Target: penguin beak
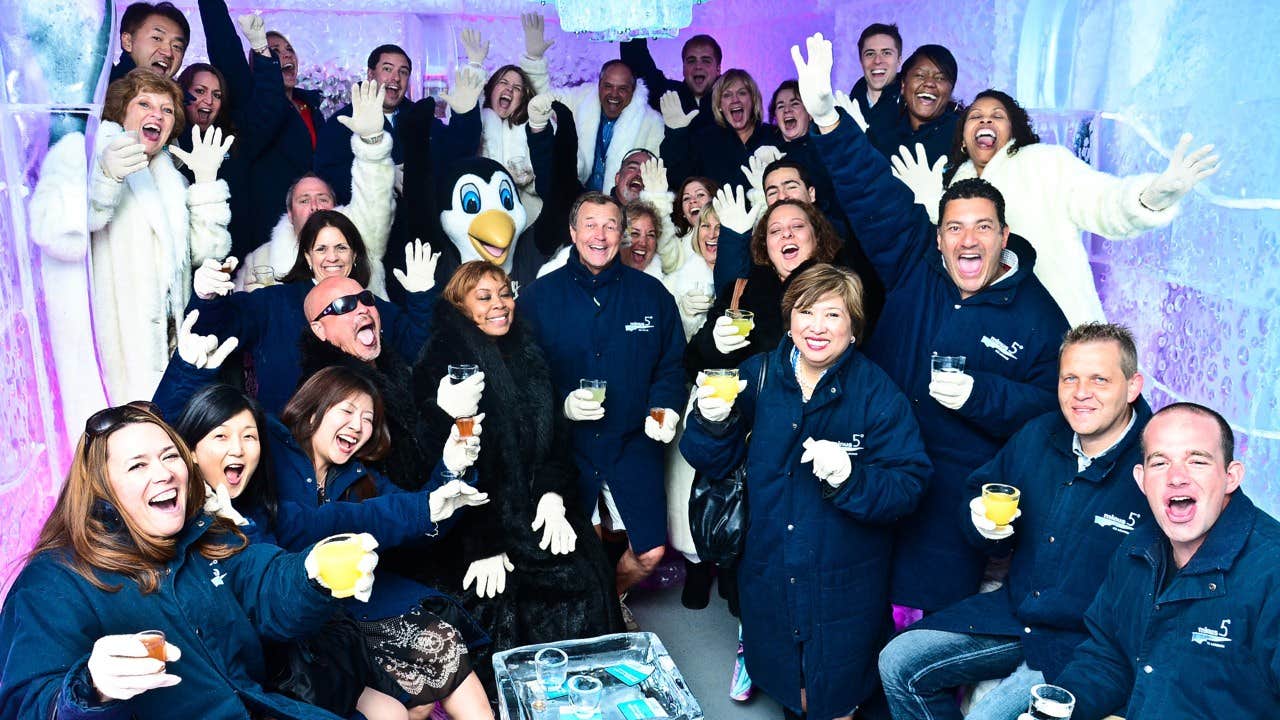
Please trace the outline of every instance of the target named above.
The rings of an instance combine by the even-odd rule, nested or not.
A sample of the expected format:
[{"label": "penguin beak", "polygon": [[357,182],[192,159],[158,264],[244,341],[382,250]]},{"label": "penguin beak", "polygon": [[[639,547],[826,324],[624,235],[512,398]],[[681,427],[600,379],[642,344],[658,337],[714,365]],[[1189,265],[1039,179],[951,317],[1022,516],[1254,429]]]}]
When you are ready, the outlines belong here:
[{"label": "penguin beak", "polygon": [[508,252],[515,235],[515,223],[511,216],[500,210],[490,209],[479,214],[468,226],[468,236],[480,257],[496,265],[502,265],[507,258]]}]

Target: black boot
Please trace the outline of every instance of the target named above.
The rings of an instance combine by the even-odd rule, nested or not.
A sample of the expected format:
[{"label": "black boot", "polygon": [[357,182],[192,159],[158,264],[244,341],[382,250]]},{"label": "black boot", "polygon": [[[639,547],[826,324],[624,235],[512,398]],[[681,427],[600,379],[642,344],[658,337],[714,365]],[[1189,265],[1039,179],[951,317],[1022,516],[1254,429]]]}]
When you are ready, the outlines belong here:
[{"label": "black boot", "polygon": [[709,562],[693,563],[686,558],[684,562],[686,574],[682,595],[682,603],[686,608],[698,610],[706,608],[709,603],[713,578],[712,572],[713,564]]}]

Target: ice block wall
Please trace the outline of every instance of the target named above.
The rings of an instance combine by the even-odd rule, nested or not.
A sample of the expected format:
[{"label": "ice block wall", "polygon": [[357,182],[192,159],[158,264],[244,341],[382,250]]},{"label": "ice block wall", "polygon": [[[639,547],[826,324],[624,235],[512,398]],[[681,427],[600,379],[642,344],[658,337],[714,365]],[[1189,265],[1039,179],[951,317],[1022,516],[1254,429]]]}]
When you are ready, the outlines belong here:
[{"label": "ice block wall", "polygon": [[[1109,317],[1130,325],[1138,335],[1148,397],[1158,406],[1179,398],[1204,402],[1224,412],[1238,433],[1238,447],[1249,468],[1244,486],[1267,510],[1280,515],[1280,424],[1280,247],[1280,91],[1270,79],[1280,14],[1268,0],[975,0],[817,1],[800,6],[768,0],[710,0],[694,8],[694,23],[679,39],[650,41],[651,52],[672,78],[680,75],[679,49],[683,39],[696,32],[713,33],[724,47],[724,67],[748,67],[767,98],[780,81],[794,76],[788,48],[818,30],[835,40],[835,85],[848,89],[860,75],[855,40],[866,23],[897,22],[909,51],[926,42],[948,45],[959,61],[956,95],[964,100],[987,86],[1008,90],[1033,112],[1046,138],[1068,143],[1083,136],[1082,153],[1101,170],[1122,174],[1162,170],[1182,131],[1217,145],[1224,168],[1187,199],[1172,226],[1127,241],[1085,237]],[[96,361],[78,326],[88,310],[84,290],[48,278],[76,265],[40,244],[30,205],[51,145],[94,115],[102,60],[119,52],[108,26],[124,7],[94,0],[0,3],[0,197],[0,348],[4,451],[0,458],[0,582],[31,543],[56,494],[87,406],[93,404]],[[523,48],[518,12],[533,9],[547,13],[553,85],[588,83],[617,48],[560,32],[551,4],[513,0],[263,0],[258,5],[232,0],[233,13],[259,9],[298,49],[304,79],[326,84],[339,101],[342,86],[362,75],[367,51],[382,42],[398,42],[414,56],[415,96],[439,85],[459,60],[458,32],[464,25],[478,25],[493,42],[487,69],[516,60]],[[195,0],[178,0],[194,26],[188,62],[206,59]],[[71,190],[65,194],[66,214],[82,214]]]}]

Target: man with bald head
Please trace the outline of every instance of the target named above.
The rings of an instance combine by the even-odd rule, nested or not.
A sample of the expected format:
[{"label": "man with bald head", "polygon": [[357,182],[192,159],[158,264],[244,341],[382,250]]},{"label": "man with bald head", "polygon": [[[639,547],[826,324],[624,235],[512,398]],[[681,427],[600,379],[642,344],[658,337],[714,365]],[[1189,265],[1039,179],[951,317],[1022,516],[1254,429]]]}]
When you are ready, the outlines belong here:
[{"label": "man with bald head", "polygon": [[347,354],[366,362],[374,362],[381,353],[381,332],[380,319],[373,294],[354,279],[346,277],[331,277],[321,281],[307,294],[304,303],[304,315],[308,318],[310,331],[318,338]]}]

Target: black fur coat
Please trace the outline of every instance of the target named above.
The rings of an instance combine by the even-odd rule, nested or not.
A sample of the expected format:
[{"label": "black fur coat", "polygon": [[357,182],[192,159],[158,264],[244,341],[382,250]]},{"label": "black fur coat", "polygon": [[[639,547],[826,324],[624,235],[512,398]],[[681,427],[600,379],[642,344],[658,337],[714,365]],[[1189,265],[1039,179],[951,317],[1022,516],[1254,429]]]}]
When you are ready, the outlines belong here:
[{"label": "black fur coat", "polygon": [[[477,488],[489,494],[489,504],[461,512],[453,529],[430,549],[435,586],[458,597],[493,639],[490,653],[528,644],[587,637],[619,631],[621,627],[613,575],[602,546],[576,498],[576,468],[573,462],[567,425],[554,396],[549,370],[541,350],[517,320],[507,335],[495,338],[486,335],[445,300],[437,304],[434,331],[414,368],[414,396],[421,417],[419,446],[425,449],[427,464],[437,461],[454,420],[436,405],[436,391],[450,364],[475,363],[485,374],[485,388],[478,408],[483,414],[480,452],[476,462]],[[546,491],[559,493],[564,499],[567,516],[578,537],[575,552],[556,556],[538,547],[543,531],[531,531],[538,501]],[[471,562],[506,552],[515,570],[508,574],[506,592],[493,599],[477,599],[473,587],[463,592],[462,581]],[[492,670],[486,653],[473,664],[489,686]]]}]

